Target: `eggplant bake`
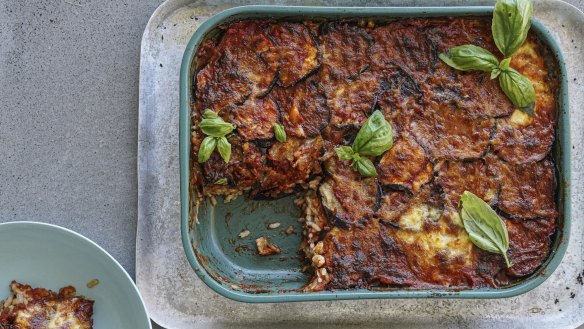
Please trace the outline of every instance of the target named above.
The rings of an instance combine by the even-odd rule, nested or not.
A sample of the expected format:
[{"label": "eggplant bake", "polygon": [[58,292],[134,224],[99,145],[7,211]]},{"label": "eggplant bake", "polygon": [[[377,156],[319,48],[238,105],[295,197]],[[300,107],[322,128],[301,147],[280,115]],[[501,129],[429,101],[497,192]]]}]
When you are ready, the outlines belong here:
[{"label": "eggplant bake", "polygon": [[4,328],[31,329],[71,328],[80,329],[89,329],[93,328],[93,307],[94,301],[87,299],[82,296],[78,296],[75,288],[71,286],[67,286],[60,289],[58,293],[44,288],[33,288],[29,285],[12,281],[10,287],[13,294],[4,301],[0,300],[0,328]]},{"label": "eggplant bake", "polygon": [[[192,161],[191,183],[202,196],[223,196],[226,202],[240,195],[255,199],[275,199],[296,193],[296,205],[302,209],[303,241],[300,248],[314,274],[304,291],[382,287],[426,288],[431,287],[479,288],[505,286],[534,272],[548,256],[557,224],[555,164],[550,153],[555,136],[558,86],[558,63],[548,47],[532,31],[512,57],[512,68],[531,81],[536,94],[533,114],[519,110],[503,91],[499,83],[483,71],[460,71],[446,64],[439,55],[465,43],[481,47],[502,58],[491,33],[492,17],[436,17],[400,19],[382,22],[351,20],[288,21],[263,19],[235,21],[222,26],[219,33],[206,40],[198,49],[193,88],[191,157],[196,160],[205,136],[199,125],[207,109],[235,127],[214,143],[222,152],[212,152],[205,161]],[[505,256],[476,247],[464,227],[459,210],[463,191],[470,191],[494,209],[508,230],[508,250]],[[342,160],[334,148],[351,145],[365,122],[378,110],[393,128],[393,146],[381,155],[369,156],[377,175],[361,175],[348,160]],[[274,134],[274,125],[283,125],[286,140],[280,143]]]}]

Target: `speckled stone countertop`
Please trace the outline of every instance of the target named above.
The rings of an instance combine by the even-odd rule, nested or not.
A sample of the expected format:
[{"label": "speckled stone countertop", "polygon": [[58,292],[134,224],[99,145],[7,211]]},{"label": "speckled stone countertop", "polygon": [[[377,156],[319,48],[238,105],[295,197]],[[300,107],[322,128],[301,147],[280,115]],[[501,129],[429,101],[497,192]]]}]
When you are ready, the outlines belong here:
[{"label": "speckled stone countertop", "polygon": [[[135,270],[135,245],[137,210],[137,166],[136,162],[137,140],[139,62],[141,36],[150,16],[163,0],[46,0],[24,1],[0,0],[0,222],[26,220],[54,223],[75,230],[99,244],[117,259],[133,277]],[[565,0],[580,9],[584,10],[584,0]]]}]

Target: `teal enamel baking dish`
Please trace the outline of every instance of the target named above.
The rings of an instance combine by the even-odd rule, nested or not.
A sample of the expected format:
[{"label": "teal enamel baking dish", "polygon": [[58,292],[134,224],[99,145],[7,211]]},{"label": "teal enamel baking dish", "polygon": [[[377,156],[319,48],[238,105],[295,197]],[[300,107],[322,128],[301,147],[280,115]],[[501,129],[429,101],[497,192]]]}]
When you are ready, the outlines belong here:
[{"label": "teal enamel baking dish", "polygon": [[[214,207],[209,200],[203,201],[195,220],[196,189],[189,185],[190,177],[190,116],[194,70],[196,62],[195,55],[200,44],[215,33],[219,25],[239,19],[256,18],[267,18],[297,20],[325,18],[372,19],[379,21],[407,17],[454,16],[471,16],[492,15],[493,7],[298,7],[276,6],[243,6],[226,10],[205,21],[194,33],[184,52],[180,76],[180,171],[181,225],[183,246],[189,262],[196,273],[208,286],[221,295],[241,302],[279,302],[387,298],[501,298],[515,296],[534,289],[549,277],[559,264],[566,250],[570,229],[570,135],[567,84],[565,66],[559,46],[545,26],[533,18],[532,29],[551,49],[558,61],[560,72],[560,86],[558,120],[553,156],[558,169],[557,200],[560,214],[558,228],[553,241],[550,256],[533,274],[512,285],[503,288],[461,289],[435,289],[415,290],[399,288],[372,290],[361,289],[336,291],[303,292],[299,289],[308,282],[309,276],[301,272],[302,264],[297,256],[300,234],[283,234],[282,230],[267,230],[267,223],[280,222],[284,228],[292,225],[297,233],[302,230],[297,220],[300,212],[293,206],[292,197],[271,201],[252,201],[241,197],[225,205],[220,199]],[[261,235],[267,237],[281,247],[282,254],[259,258],[255,251],[254,239]],[[254,232],[242,240],[236,236],[245,229]]]}]

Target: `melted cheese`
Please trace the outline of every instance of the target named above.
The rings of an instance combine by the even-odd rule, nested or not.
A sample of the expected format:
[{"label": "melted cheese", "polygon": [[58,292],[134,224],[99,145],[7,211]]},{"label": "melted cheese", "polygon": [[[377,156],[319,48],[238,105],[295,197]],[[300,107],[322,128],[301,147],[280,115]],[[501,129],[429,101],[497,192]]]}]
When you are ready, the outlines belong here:
[{"label": "melted cheese", "polygon": [[[440,210],[432,208],[427,205],[421,205],[410,210],[400,217],[400,228],[397,233],[397,237],[404,243],[410,246],[406,249],[416,251],[410,255],[415,257],[418,263],[426,264],[426,266],[438,266],[437,262],[438,256],[451,260],[455,258],[463,259],[466,264],[472,264],[472,243],[469,239],[467,234],[462,227],[459,216],[453,212],[450,217],[453,223],[462,228],[454,231],[449,230],[446,217],[440,219],[441,215]],[[423,223],[428,220],[434,221],[439,220],[431,230],[423,230]]]},{"label": "melted cheese", "polygon": [[519,110],[515,110],[512,114],[510,118],[510,122],[514,125],[517,126],[525,126],[530,125],[533,120],[533,118],[527,114]]},{"label": "melted cheese", "polygon": [[402,229],[417,231],[421,231],[423,228],[423,224],[425,220],[437,221],[440,217],[441,213],[439,209],[432,208],[425,204],[412,208],[403,215],[401,217],[399,221],[400,227]]},{"label": "melted cheese", "polygon": [[92,323],[91,319],[92,313],[90,306],[91,302],[78,297],[71,298],[47,300],[39,300],[28,304],[25,309],[18,311],[14,323],[17,328],[26,329],[33,329],[37,328],[50,329],[58,329],[62,328],[75,329],[88,329],[92,328]]}]

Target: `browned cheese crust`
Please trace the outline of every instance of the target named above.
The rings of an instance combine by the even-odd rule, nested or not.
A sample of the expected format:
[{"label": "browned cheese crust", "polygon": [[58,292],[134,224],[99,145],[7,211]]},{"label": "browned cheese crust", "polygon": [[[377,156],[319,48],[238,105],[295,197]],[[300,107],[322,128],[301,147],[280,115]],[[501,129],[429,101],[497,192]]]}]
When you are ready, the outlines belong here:
[{"label": "browned cheese crust", "polygon": [[432,179],[433,173],[433,166],[424,149],[412,138],[404,137],[399,137],[394,143],[391,149],[382,156],[377,166],[379,177],[379,182],[384,186],[400,190],[407,190],[413,192],[417,192],[421,186],[427,183]]},{"label": "browned cheese crust", "polygon": [[[193,182],[208,195],[238,195],[244,192],[255,199],[273,199],[301,191],[296,203],[303,211],[304,230],[301,248],[314,272],[313,279],[302,289],[309,291],[383,286],[416,288],[437,287],[475,288],[505,286],[533,273],[548,256],[557,224],[555,165],[550,154],[555,134],[558,90],[557,63],[547,46],[532,32],[512,59],[511,66],[533,82],[536,92],[535,116],[530,117],[514,108],[499,86],[498,81],[479,71],[462,72],[449,67],[438,58],[438,54],[458,45],[472,44],[485,48],[502,59],[491,36],[491,19],[483,17],[401,19],[387,22],[321,21],[294,22],[262,20],[238,21],[222,27],[223,32],[202,44],[198,53],[193,103],[193,160],[204,136],[196,126],[203,110],[208,107],[238,127],[229,138],[233,149],[232,160],[226,165],[215,151],[207,163],[194,169]],[[480,250],[470,241],[458,213],[460,196],[465,190],[473,192],[490,204],[507,224],[510,239],[509,258],[514,265],[508,269],[501,255]],[[395,135],[393,148],[376,158],[371,158],[378,172],[378,177],[364,178],[350,168],[350,161],[340,161],[332,149],[337,146],[350,145],[367,117],[378,108],[392,125]],[[287,135],[286,143],[276,142],[272,127],[274,123],[283,124]],[[219,178],[227,178],[227,185],[213,185]]]},{"label": "browned cheese crust", "polygon": [[277,58],[274,63],[278,63],[278,85],[285,87],[291,86],[316,69],[319,65],[318,58],[318,50],[315,39],[309,29],[303,25],[298,23],[283,22],[271,24],[269,28],[269,34],[276,46],[275,50]]},{"label": "browned cheese crust", "polygon": [[[207,64],[196,74],[196,91],[197,107],[202,109],[209,108],[217,111],[232,103],[241,103],[249,97],[265,95],[269,90],[276,76],[277,68],[271,64],[276,55],[274,51],[275,48],[266,31],[266,22],[256,21],[252,22],[239,22],[231,24],[225,28],[221,39],[218,43],[216,51],[211,52],[214,56],[203,61]],[[202,56],[207,55],[211,51],[205,51]]]},{"label": "browned cheese crust", "polygon": [[61,288],[58,293],[44,288],[33,288],[29,285],[23,284],[13,281],[10,285],[13,295],[5,301],[0,301],[4,307],[0,313],[0,323],[7,326],[17,328],[32,329],[70,328],[89,329],[93,328],[93,307],[94,301],[89,300],[82,296],[76,296],[76,289],[71,286]]},{"label": "browned cheese crust", "polygon": [[327,106],[326,98],[322,90],[319,89],[318,82],[314,77],[300,82],[294,86],[289,88],[275,88],[272,92],[273,96],[279,104],[281,110],[282,122],[287,135],[303,138],[308,138],[317,136],[328,125],[330,118],[330,110]]},{"label": "browned cheese crust", "polygon": [[224,120],[237,126],[237,133],[244,141],[263,141],[273,139],[274,135],[273,130],[273,125],[280,122],[280,117],[279,109],[275,101],[270,97],[248,99],[242,105],[233,104],[226,106],[219,114]]}]

